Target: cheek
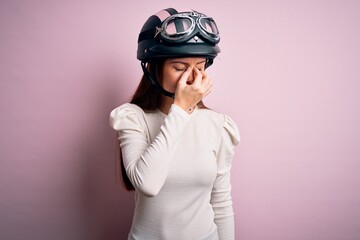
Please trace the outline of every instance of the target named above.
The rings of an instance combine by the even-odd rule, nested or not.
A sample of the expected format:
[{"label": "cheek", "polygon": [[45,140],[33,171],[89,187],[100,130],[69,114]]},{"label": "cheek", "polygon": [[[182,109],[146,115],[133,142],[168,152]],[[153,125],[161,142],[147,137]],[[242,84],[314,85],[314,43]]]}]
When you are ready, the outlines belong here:
[{"label": "cheek", "polygon": [[169,91],[175,91],[177,84],[181,76],[181,72],[178,73],[174,72],[164,72],[162,80],[163,89],[164,88]]}]

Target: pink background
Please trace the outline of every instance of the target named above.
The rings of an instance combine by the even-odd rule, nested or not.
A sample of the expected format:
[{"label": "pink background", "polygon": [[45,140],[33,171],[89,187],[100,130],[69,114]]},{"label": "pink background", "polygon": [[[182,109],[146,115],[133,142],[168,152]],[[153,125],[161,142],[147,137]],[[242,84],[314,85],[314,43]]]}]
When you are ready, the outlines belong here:
[{"label": "pink background", "polygon": [[237,239],[250,240],[360,240],[360,46],[360,1],[304,1],[250,0],[237,2],[190,0],[172,4],[161,1],[99,1],[0,1],[0,127],[0,239],[14,240],[27,239],[78,240],[125,239],[131,220],[134,195],[125,192],[115,180],[114,170],[115,134],[108,124],[109,111],[129,99],[141,76],[140,65],[135,56],[137,36],[146,18],[164,7],[193,8],[213,16],[221,31],[221,54],[209,71],[214,83],[214,90],[206,100],[207,106],[230,115],[238,124],[242,138],[233,163],[232,176]]}]

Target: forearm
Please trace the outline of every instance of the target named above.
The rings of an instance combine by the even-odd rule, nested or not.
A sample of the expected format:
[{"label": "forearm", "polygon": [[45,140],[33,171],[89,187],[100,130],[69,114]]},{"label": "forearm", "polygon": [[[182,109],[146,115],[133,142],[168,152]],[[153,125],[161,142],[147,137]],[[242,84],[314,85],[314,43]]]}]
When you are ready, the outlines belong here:
[{"label": "forearm", "polygon": [[150,145],[145,141],[143,136],[135,135],[126,130],[122,131],[120,137],[121,146],[123,153],[124,164],[129,178],[136,189],[148,196],[155,196],[160,190],[164,183],[168,173],[171,162],[172,156],[176,148],[178,141],[188,122],[190,117],[188,114],[178,107],[173,105],[170,112],[166,118],[158,134],[154,140]]},{"label": "forearm", "polygon": [[220,240],[233,240],[235,239],[234,220],[234,216],[232,204],[229,205],[220,207],[212,207],[214,208],[215,216],[214,220],[218,230],[218,235]]}]

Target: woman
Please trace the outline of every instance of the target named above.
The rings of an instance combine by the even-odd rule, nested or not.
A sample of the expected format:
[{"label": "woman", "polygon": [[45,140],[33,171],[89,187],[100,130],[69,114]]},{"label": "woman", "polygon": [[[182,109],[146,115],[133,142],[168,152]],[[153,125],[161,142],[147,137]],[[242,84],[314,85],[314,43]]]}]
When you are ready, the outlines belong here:
[{"label": "woman", "polygon": [[128,239],[212,239],[234,239],[234,222],[231,196],[230,171],[234,148],[241,140],[235,123],[227,116],[207,109],[201,101],[211,90],[211,81],[205,71],[213,62],[220,50],[217,45],[220,39],[216,25],[213,19],[193,10],[181,12],[169,8],[161,11],[149,18],[145,23],[139,35],[137,56],[141,63],[144,75],[131,101],[113,110],[110,115],[110,124],[118,133],[122,157],[123,177],[127,190],[135,189],[135,212]]}]

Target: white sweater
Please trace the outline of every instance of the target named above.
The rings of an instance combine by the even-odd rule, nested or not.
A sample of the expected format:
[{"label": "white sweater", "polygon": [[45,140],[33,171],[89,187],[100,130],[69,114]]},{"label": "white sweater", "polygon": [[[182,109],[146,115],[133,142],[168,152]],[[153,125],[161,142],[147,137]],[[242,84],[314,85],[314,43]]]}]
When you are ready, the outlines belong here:
[{"label": "white sweater", "polygon": [[128,239],[133,240],[143,239],[170,240],[217,240],[234,239],[234,220],[231,196],[230,171],[235,146],[239,143],[240,139],[239,133],[235,123],[227,116],[207,109],[195,109],[191,115],[174,104],[167,115],[158,110],[144,113],[139,107],[133,104],[126,103],[112,111],[110,115],[110,125],[118,131],[124,164],[128,176],[136,190],[135,197],[135,210],[132,225]]}]

